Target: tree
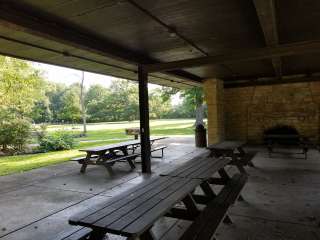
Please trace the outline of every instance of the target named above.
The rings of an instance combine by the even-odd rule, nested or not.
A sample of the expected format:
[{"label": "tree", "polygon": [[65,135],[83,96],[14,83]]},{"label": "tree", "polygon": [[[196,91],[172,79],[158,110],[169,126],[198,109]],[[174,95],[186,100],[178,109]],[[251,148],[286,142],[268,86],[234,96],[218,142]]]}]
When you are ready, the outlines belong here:
[{"label": "tree", "polygon": [[172,110],[172,107],[170,101],[163,101],[161,91],[158,90],[160,89],[156,89],[149,92],[149,110],[150,119],[158,119],[167,118]]},{"label": "tree", "polygon": [[50,103],[49,106],[50,110],[52,114],[52,118],[53,122],[59,122],[63,120],[63,119],[60,118],[62,109],[63,109],[63,96],[67,90],[67,87],[63,84],[51,83],[47,90],[47,95]]},{"label": "tree", "polygon": [[80,101],[80,85],[78,84],[73,84],[65,90],[61,96],[61,103],[62,107],[59,112],[57,117],[62,121],[72,123],[79,122],[81,118],[81,112],[79,103]]},{"label": "tree", "polygon": [[85,102],[89,119],[89,120],[94,122],[105,121],[111,121],[136,120],[139,116],[138,85],[129,81],[119,79],[112,82],[109,88],[106,88],[99,85],[94,85],[89,88],[85,98]]},{"label": "tree", "polygon": [[112,106],[112,110],[115,114],[116,119],[114,119],[115,121],[120,120],[134,120],[139,118],[139,113],[138,84],[125,80],[118,79],[118,80],[112,82],[110,89],[110,93],[111,93],[110,97],[112,102],[113,102]]},{"label": "tree", "polygon": [[184,98],[186,102],[187,103],[191,106],[192,106],[195,111],[196,115],[196,119],[195,126],[200,125],[204,125],[204,120],[203,122],[204,116],[204,98],[203,89],[200,87],[195,87],[193,88],[187,89],[182,92],[181,94]]},{"label": "tree", "polygon": [[15,150],[21,150],[28,140],[30,133],[30,119],[28,118],[31,114],[34,108],[34,104],[41,99],[44,95],[43,87],[44,83],[41,72],[33,68],[28,62],[8,57],[0,56],[0,144],[5,151],[9,147]]},{"label": "tree", "polygon": [[52,114],[50,108],[50,103],[48,98],[47,97],[43,99],[41,99],[35,102],[34,106],[30,115],[30,118],[36,123],[48,123],[52,121]]},{"label": "tree", "polygon": [[205,110],[204,102],[204,98],[203,89],[200,87],[196,87],[185,89],[182,90],[168,87],[162,87],[162,98],[164,102],[170,100],[172,96],[178,93],[180,93],[183,98],[183,104],[180,105],[180,107],[183,106],[184,110],[189,109],[189,111],[194,112],[195,112],[195,116],[196,120],[195,125],[196,126],[200,124],[204,125],[204,108]]},{"label": "tree", "polygon": [[33,104],[44,95],[43,84],[44,86],[44,81],[42,78],[42,73],[38,70],[34,69],[30,64],[25,61],[20,60],[8,57],[0,56],[0,112],[6,112],[6,114],[10,114],[16,117],[25,117],[32,112]]},{"label": "tree", "polygon": [[52,118],[54,122],[68,122],[70,123],[79,122],[81,118],[80,99],[80,84],[73,84],[68,87],[63,84],[51,84],[49,89],[47,91],[47,95],[49,99],[50,103],[50,109],[52,113]]},{"label": "tree", "polygon": [[85,137],[87,133],[86,122],[86,112],[84,94],[85,96],[84,87],[84,71],[82,71],[82,76],[80,88],[80,106],[82,118],[83,124],[83,134]]}]

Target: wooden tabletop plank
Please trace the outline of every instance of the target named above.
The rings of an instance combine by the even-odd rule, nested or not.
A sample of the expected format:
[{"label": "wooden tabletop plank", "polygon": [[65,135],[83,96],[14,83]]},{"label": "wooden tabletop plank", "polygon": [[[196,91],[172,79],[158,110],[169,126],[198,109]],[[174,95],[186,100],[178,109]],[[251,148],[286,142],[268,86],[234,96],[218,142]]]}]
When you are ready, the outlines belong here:
[{"label": "wooden tabletop plank", "polygon": [[182,177],[187,177],[193,173],[199,170],[199,169],[203,171],[203,169],[206,169],[211,167],[215,162],[221,160],[216,158],[211,157],[207,157],[209,158],[206,158],[198,164],[193,166],[194,167],[189,169],[186,171],[182,172],[177,176]]},{"label": "wooden tabletop plank", "polygon": [[176,184],[180,179],[167,178],[167,181],[145,193],[139,197],[131,201],[131,200],[127,198],[123,199],[126,203],[126,204],[120,206],[115,209],[110,209],[112,211],[108,211],[109,209],[105,209],[97,214],[89,218],[83,219],[81,222],[85,224],[91,225],[96,227],[100,227],[106,229],[108,225],[109,225],[121,218],[126,216],[132,211],[141,206],[144,208],[149,208],[147,203],[153,199],[159,200],[157,196],[163,192],[165,192],[170,189],[172,185]]},{"label": "wooden tabletop plank", "polygon": [[[127,191],[112,198],[103,203],[92,206],[88,209],[70,218],[69,223],[75,225],[77,225],[81,220],[94,214],[100,211],[105,208],[117,203],[117,204],[121,204],[125,198],[133,199],[138,197],[140,196],[151,189],[152,189],[163,182],[167,181],[167,179],[160,177],[155,177],[148,180],[144,182],[143,182],[137,186],[132,188]],[[130,197],[127,196],[129,195]]]},{"label": "wooden tabletop plank", "polygon": [[195,171],[193,170],[195,167],[199,167],[206,163],[205,157],[201,159],[196,159],[192,160],[188,163],[182,166],[177,168],[169,173],[165,175],[173,177],[178,177],[182,175],[187,172],[191,171]]},{"label": "wooden tabletop plank", "polygon": [[217,172],[219,170],[227,165],[231,160],[232,159],[224,158],[222,159],[218,159],[218,161],[213,162],[213,164],[205,168],[202,168],[194,172],[187,177],[191,178],[196,179],[206,180],[213,176],[213,174]]},{"label": "wooden tabletop plank", "polygon": [[230,159],[225,159],[210,157],[202,157],[204,158],[190,160],[190,161],[179,167],[167,173],[163,173],[159,175],[162,176],[179,177],[184,178],[205,179],[207,179],[212,176],[215,172],[222,168],[226,165],[232,160]]},{"label": "wooden tabletop plank", "polygon": [[180,201],[189,193],[193,191],[193,189],[201,183],[201,180],[195,179],[182,179],[180,180],[183,185],[179,186],[173,191],[171,195],[163,196],[163,200],[156,205],[152,208],[151,208],[137,219],[121,230],[124,233],[133,235],[138,234],[138,235],[142,233],[152,226],[153,223],[162,216],[176,203]]},{"label": "wooden tabletop plank", "polygon": [[[80,149],[79,151],[83,151],[87,152],[94,153],[111,150],[118,149],[124,147],[126,147],[134,145],[140,145],[140,140],[130,140],[132,141],[127,141],[118,143],[101,146],[84,149]],[[150,141],[156,141],[161,140],[166,138],[168,137],[152,137],[151,136]]]},{"label": "wooden tabletop plank", "polygon": [[[107,232],[118,234],[125,236],[131,236],[135,235],[137,236],[150,227],[158,218],[166,213],[178,202],[182,199],[201,183],[201,180],[195,179],[187,179],[167,177],[162,177],[155,181],[156,183],[162,179],[161,184],[149,191],[148,191],[131,201],[130,196],[124,197],[123,199],[126,204],[121,204],[115,208],[116,204],[113,204],[107,208],[111,209],[111,212],[106,211],[106,208],[102,209],[94,214],[78,222],[79,225],[95,228],[100,228]],[[98,214],[100,216],[90,219],[91,223],[85,221]],[[103,219],[99,217],[104,216]],[[99,214],[103,211],[103,214]]]},{"label": "wooden tabletop plank", "polygon": [[199,165],[200,163],[205,161],[205,159],[209,156],[210,152],[209,151],[205,153],[200,155],[193,158],[187,162],[179,166],[173,170],[171,170],[161,173],[160,176],[173,176],[171,177],[179,176],[182,172],[187,171],[195,166]]},{"label": "wooden tabletop plank", "polygon": [[[144,213],[151,209],[164,199],[171,196],[172,195],[179,189],[184,187],[184,185],[188,183],[188,180],[184,179],[170,178],[172,182],[171,186],[170,184],[166,189],[164,189],[154,196],[146,201],[143,205],[139,205],[134,209],[130,212],[111,224],[108,228],[120,231],[125,227],[136,220],[138,218],[142,216],[146,221],[150,221],[151,220],[144,218]],[[169,205],[166,209],[170,209],[173,205]],[[176,202],[180,200],[176,199]],[[188,192],[185,193],[188,194]]]}]

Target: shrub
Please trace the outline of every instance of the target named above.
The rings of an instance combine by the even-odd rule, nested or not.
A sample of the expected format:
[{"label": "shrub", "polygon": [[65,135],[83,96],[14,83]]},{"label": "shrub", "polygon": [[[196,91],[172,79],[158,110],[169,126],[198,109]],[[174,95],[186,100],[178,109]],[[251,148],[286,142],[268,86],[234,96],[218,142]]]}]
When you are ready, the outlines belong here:
[{"label": "shrub", "polygon": [[45,124],[41,124],[40,123],[39,128],[35,128],[35,130],[34,128],[36,136],[39,142],[47,135],[47,125]]},{"label": "shrub", "polygon": [[68,150],[72,149],[75,145],[75,142],[72,134],[69,133],[64,131],[58,131],[50,135],[46,135],[39,139],[40,150],[46,152],[51,151]]},{"label": "shrub", "polygon": [[22,151],[29,139],[31,131],[31,124],[27,119],[21,118],[13,118],[11,119],[2,119],[2,121],[0,121],[0,144],[2,147],[2,149],[7,150],[9,146],[10,147],[14,149],[16,151]]}]

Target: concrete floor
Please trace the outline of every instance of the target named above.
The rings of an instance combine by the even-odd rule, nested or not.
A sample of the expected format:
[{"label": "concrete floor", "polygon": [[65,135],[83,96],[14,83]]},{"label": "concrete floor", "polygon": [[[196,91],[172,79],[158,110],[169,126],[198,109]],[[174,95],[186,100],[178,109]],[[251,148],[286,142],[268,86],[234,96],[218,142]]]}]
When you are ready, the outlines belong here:
[{"label": "concrete floor", "polygon": [[[79,173],[79,165],[73,162],[70,162],[9,176],[0,177],[0,240],[24,240],[28,239],[39,240],[53,239],[58,233],[72,228],[67,222],[70,216],[92,205],[103,201],[143,181],[146,177],[141,174],[139,163],[136,171],[131,171],[126,163],[119,163],[114,166],[114,176],[110,176],[103,167],[95,166],[89,167],[85,175]],[[320,240],[320,190],[320,155],[316,150],[311,150],[307,160],[299,159],[300,155],[286,154],[279,154],[269,159],[264,148],[254,148],[259,151],[253,161],[257,168],[247,168],[250,175],[249,180],[243,192],[244,202],[238,202],[231,208],[230,215],[235,222],[231,225],[220,225],[217,236],[221,240],[230,240],[295,239]],[[203,150],[194,148],[193,138],[183,137],[163,140],[162,144],[168,145],[164,159],[153,159],[152,169],[155,174],[180,164],[196,155]],[[153,230],[158,239],[178,239],[179,234],[183,232],[190,222],[168,218],[163,218],[156,223]],[[110,239],[122,239],[115,236],[110,236]],[[229,173],[236,171],[230,167]]]}]

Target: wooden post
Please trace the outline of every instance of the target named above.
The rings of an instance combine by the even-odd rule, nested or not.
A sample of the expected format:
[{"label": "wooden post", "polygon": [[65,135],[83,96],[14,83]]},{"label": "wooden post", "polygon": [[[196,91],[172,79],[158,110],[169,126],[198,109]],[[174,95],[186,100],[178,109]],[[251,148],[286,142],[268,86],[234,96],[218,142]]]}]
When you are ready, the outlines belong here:
[{"label": "wooden post", "polygon": [[143,66],[139,66],[138,69],[139,91],[139,98],[140,120],[140,131],[141,149],[142,171],[144,173],[151,173],[151,154],[150,149],[151,151],[150,140],[149,117],[148,91],[148,73],[141,67]]}]

